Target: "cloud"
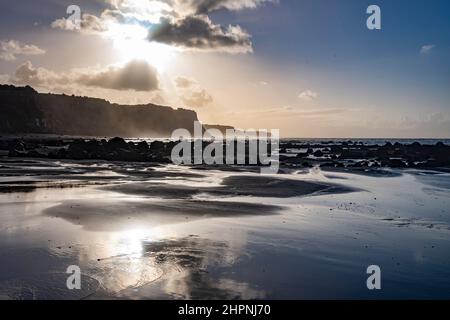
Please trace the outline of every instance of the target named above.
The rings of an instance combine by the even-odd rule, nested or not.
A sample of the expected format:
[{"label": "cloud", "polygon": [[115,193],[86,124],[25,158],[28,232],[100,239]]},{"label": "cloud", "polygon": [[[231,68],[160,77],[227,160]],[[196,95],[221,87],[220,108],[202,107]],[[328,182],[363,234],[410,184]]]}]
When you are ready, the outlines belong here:
[{"label": "cloud", "polygon": [[336,115],[344,113],[348,111],[347,109],[339,108],[330,108],[315,110],[306,110],[295,108],[290,106],[286,106],[278,109],[272,109],[267,112],[269,112],[292,115],[300,116],[305,117],[318,117],[325,116]]},{"label": "cloud", "polygon": [[201,108],[205,107],[209,105],[213,102],[213,97],[204,89],[200,89],[202,90],[192,92],[189,96],[186,96],[182,97],[183,102],[189,107],[194,108]]},{"label": "cloud", "polygon": [[15,70],[14,74],[10,77],[9,82],[20,85],[43,86],[49,86],[56,83],[60,84],[67,81],[64,76],[59,76],[55,73],[51,71],[44,68],[35,68],[29,60],[21,65]]},{"label": "cloud", "polygon": [[340,108],[307,109],[289,106],[282,106],[282,107],[262,109],[258,110],[244,110],[239,112],[239,116],[252,117],[264,117],[272,119],[279,118],[300,118],[309,120],[313,120],[330,119],[338,117],[350,111],[350,109]]},{"label": "cloud", "polygon": [[179,76],[180,77],[175,78],[174,81],[176,87],[181,89],[185,89],[191,87],[196,84],[196,81],[193,79],[188,78]]},{"label": "cloud", "polygon": [[251,35],[238,25],[223,26],[212,21],[209,14],[218,10],[236,11],[246,9],[254,9],[266,3],[274,3],[278,0],[169,0],[165,1],[127,0],[105,0],[108,7],[98,16],[83,14],[81,21],[81,28],[76,29],[72,22],[64,18],[54,21],[51,27],[66,30],[76,31],[86,34],[95,34],[114,39],[116,35],[111,30],[119,25],[132,25],[147,28],[149,35],[147,40],[166,44],[187,50],[224,52],[231,53],[253,53]]},{"label": "cloud", "polygon": [[106,9],[102,14],[103,17],[112,17],[124,20],[128,19],[131,20],[143,21],[155,24],[159,23],[164,18],[173,14],[174,14],[174,10],[170,4],[162,1],[148,0],[107,0],[106,2],[110,5],[112,9]]},{"label": "cloud", "polygon": [[6,84],[8,83],[10,78],[9,75],[5,74],[0,74],[0,84]]},{"label": "cloud", "polygon": [[111,66],[103,70],[74,70],[68,73],[63,73],[59,74],[44,68],[35,68],[29,60],[23,64],[19,66],[8,81],[14,84],[50,88],[57,86],[74,86],[91,87],[115,90],[121,91],[130,90],[146,92],[155,91],[159,89],[159,83],[156,70],[146,62],[140,61],[133,61],[121,66]]},{"label": "cloud", "polygon": [[305,92],[300,93],[298,97],[303,100],[305,101],[309,101],[314,100],[318,97],[318,94],[316,92],[309,90],[303,91]]},{"label": "cloud", "polygon": [[435,47],[435,45],[431,45],[431,44],[429,45],[425,45],[421,47],[420,53],[424,55],[431,53],[432,51]]},{"label": "cloud", "polygon": [[248,53],[253,51],[249,34],[238,26],[228,26],[227,30],[218,25],[212,23],[208,16],[204,15],[190,16],[175,22],[167,21],[150,32],[149,40],[163,43],[174,46],[192,50],[213,51],[219,51],[233,53]]},{"label": "cloud", "polygon": [[213,103],[214,101],[213,97],[208,93],[206,89],[202,88],[195,79],[190,78],[186,77],[179,76],[174,79],[174,83],[177,89],[179,96],[181,100],[187,107],[194,108],[202,108],[207,106]]},{"label": "cloud", "polygon": [[33,55],[39,55],[44,54],[47,52],[35,45],[29,44],[24,44],[18,41],[14,40],[0,40],[0,60],[11,61],[16,60],[18,55],[24,55],[28,56]]},{"label": "cloud", "polygon": [[156,69],[145,61],[134,60],[120,67],[113,66],[104,71],[98,73],[82,75],[77,82],[82,84],[85,86],[93,86],[107,89],[120,90],[151,91],[158,90],[159,86],[159,83]]},{"label": "cloud", "polygon": [[279,2],[276,0],[176,0],[175,3],[176,7],[180,8],[189,9],[196,14],[205,14],[222,9],[225,9],[231,11],[236,11],[244,9],[254,9],[261,5],[265,3],[272,2]]},{"label": "cloud", "polygon": [[83,14],[80,23],[80,27],[73,23],[73,21],[65,18],[58,19],[51,23],[51,27],[57,29],[65,30],[70,31],[78,31],[85,34],[100,34],[107,31],[108,29],[107,23],[109,19],[106,18],[106,16],[99,17],[89,14]]}]

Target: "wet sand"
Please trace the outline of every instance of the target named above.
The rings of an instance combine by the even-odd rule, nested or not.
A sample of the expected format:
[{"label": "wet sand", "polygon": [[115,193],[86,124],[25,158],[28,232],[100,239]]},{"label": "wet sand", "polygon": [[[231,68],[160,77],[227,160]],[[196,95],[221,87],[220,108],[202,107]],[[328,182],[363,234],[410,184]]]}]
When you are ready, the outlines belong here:
[{"label": "wet sand", "polygon": [[[450,199],[449,194],[450,174],[424,170],[384,170],[375,172],[312,169],[292,171],[283,175],[265,176],[247,171],[200,170],[171,166],[80,161],[31,160],[10,159],[0,162],[0,281],[0,299],[269,299],[364,298],[375,299],[450,298]],[[376,292],[366,289],[366,268],[374,263],[382,268],[382,290]],[[82,271],[82,291],[67,291],[65,271],[69,265],[79,265]]]}]

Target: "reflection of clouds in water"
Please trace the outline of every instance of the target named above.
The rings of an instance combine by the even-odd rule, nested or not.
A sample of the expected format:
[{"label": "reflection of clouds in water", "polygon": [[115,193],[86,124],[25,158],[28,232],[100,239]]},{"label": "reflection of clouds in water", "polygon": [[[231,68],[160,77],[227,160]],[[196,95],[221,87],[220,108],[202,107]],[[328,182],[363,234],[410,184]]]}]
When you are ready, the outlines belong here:
[{"label": "reflection of clouds in water", "polygon": [[163,273],[161,269],[156,266],[154,259],[145,255],[142,239],[155,236],[157,235],[151,230],[135,229],[131,229],[126,231],[111,235],[111,239],[107,242],[109,245],[94,250],[97,255],[97,262],[90,266],[93,268],[91,272],[100,282],[103,290],[110,294],[114,295],[127,288],[135,288],[154,281],[161,277]]},{"label": "reflection of clouds in water", "polygon": [[[120,294],[131,298],[155,297],[185,299],[253,299],[264,298],[264,293],[253,288],[249,284],[218,275],[224,272],[215,272],[232,266],[239,257],[240,252],[231,250],[227,242],[204,239],[194,236],[179,239],[167,240],[156,242],[144,242],[144,252],[143,258],[157,270],[163,270],[164,275],[155,283],[150,283],[142,284],[138,291],[136,287],[123,290]],[[165,293],[161,296],[157,290],[161,290]]]},{"label": "reflection of clouds in water", "polygon": [[120,292],[127,289],[134,289],[158,280],[163,275],[163,271],[155,264],[153,259],[146,257],[142,257],[135,255],[128,255],[124,256],[119,256],[105,260],[101,260],[93,271],[95,278],[99,279],[102,288],[108,296],[113,295],[120,295]]}]

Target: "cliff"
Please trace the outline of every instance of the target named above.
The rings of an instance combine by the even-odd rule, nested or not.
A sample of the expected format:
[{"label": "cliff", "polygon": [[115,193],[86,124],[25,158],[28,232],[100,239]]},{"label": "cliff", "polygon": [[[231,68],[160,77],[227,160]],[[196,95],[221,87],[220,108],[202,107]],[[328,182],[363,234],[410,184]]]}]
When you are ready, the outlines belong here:
[{"label": "cliff", "polygon": [[208,130],[213,129],[218,130],[224,135],[226,135],[227,130],[235,130],[235,128],[231,126],[221,125],[215,125],[203,124],[203,128],[206,130]]},{"label": "cliff", "polygon": [[197,115],[194,111],[160,106],[152,104],[131,106],[125,105],[112,104],[105,100],[93,98],[38,93],[31,87],[19,87],[4,85],[0,85],[0,133],[16,134],[41,133],[64,135],[91,136],[153,137],[170,136],[173,130],[183,128],[193,131],[194,122],[198,120]]}]

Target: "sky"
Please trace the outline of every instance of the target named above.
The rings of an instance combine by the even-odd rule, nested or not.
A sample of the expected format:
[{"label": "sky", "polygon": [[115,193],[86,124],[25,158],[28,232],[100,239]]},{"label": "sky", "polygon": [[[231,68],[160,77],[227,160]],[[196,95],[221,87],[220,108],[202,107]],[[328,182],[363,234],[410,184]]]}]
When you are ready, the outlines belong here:
[{"label": "sky", "polygon": [[[279,129],[283,137],[306,137],[446,138],[450,137],[450,2],[446,0],[218,0],[93,0],[89,1],[61,0],[4,0],[0,4],[0,84],[30,85],[39,91],[97,97],[124,104],[140,104],[153,103],[196,110],[202,123],[231,125],[243,129]],[[369,16],[367,9],[371,4],[380,7],[381,29],[369,30],[366,23]],[[67,7],[74,4],[80,8],[80,19],[67,13]]]}]

